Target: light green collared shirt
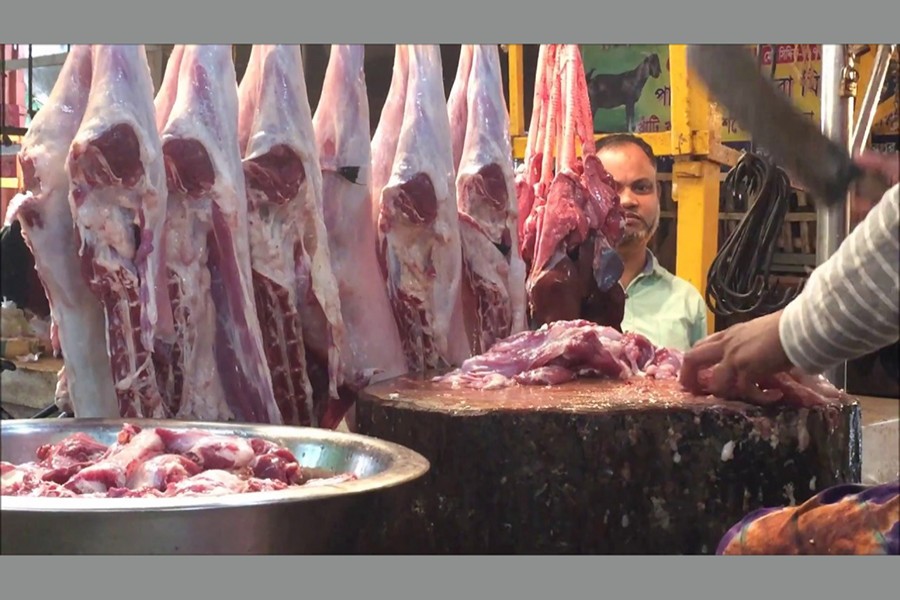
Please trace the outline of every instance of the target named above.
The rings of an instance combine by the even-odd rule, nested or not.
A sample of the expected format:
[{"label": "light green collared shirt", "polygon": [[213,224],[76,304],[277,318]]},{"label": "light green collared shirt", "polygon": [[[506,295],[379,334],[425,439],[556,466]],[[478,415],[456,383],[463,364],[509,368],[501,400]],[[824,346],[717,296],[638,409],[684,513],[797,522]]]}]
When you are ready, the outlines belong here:
[{"label": "light green collared shirt", "polygon": [[626,299],[622,330],[626,332],[631,331],[644,335],[656,346],[686,351],[707,335],[707,312],[703,298],[693,285],[669,272],[659,264],[654,254],[647,249],[647,261],[643,270],[626,288]]}]

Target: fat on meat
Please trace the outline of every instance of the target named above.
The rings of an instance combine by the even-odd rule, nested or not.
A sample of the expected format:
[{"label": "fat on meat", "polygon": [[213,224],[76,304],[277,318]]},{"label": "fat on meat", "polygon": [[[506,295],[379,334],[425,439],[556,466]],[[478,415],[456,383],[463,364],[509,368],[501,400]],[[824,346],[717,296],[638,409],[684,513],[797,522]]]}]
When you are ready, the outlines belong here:
[{"label": "fat on meat", "polygon": [[458,170],[463,151],[468,123],[468,88],[473,59],[473,51],[476,46],[464,44],[460,48],[460,55],[456,75],[447,100],[454,168]]},{"label": "fat on meat", "polygon": [[239,86],[239,109],[238,132],[247,189],[251,261],[256,308],[263,336],[276,399],[285,424],[312,425],[316,415],[313,404],[313,390],[307,371],[306,351],[299,307],[296,255],[302,252],[301,193],[306,194],[308,184],[299,144],[304,132],[297,127],[297,120],[302,111],[299,103],[306,101],[300,47],[256,45],[252,48],[247,70]]},{"label": "fat on meat", "polygon": [[317,109],[313,121],[323,180],[323,211],[331,253],[332,267],[338,283],[345,334],[342,352],[353,387],[357,390],[371,383],[399,376],[407,371],[399,333],[392,314],[384,276],[378,266],[375,225],[371,218],[373,210],[369,188],[372,175],[372,154],[369,138],[370,117],[364,69],[365,50],[363,45],[333,45]]},{"label": "fat on meat", "polygon": [[409,54],[407,45],[396,45],[391,84],[370,144],[371,154],[371,181],[369,187],[372,208],[373,222],[377,226],[381,203],[381,194],[391,175],[404,116],[409,72]]},{"label": "fat on meat", "polygon": [[466,327],[472,332],[474,353],[488,349],[494,342],[526,328],[526,308],[525,289],[526,267],[519,250],[517,223],[518,219],[511,145],[509,139],[509,120],[503,90],[499,51],[497,45],[479,45],[471,47],[466,46],[462,54],[469,62],[466,90],[467,117],[456,181],[456,190],[464,263],[464,286],[468,286],[474,300],[474,326]]},{"label": "fat on meat", "polygon": [[158,389],[152,352],[155,336],[171,330],[171,317],[161,276],[163,262],[162,237],[165,216],[167,191],[162,153],[154,119],[153,87],[144,47],[140,45],[96,45],[91,48],[92,71],[90,92],[83,119],[70,147],[65,168],[71,181],[69,198],[83,270],[89,286],[104,308],[106,321],[106,346],[121,417],[165,418],[171,415]]},{"label": "fat on meat", "polygon": [[82,273],[72,214],[69,203],[69,180],[65,166],[70,146],[81,123],[88,101],[92,74],[90,45],[75,45],[70,51],[47,101],[34,118],[23,140],[18,157],[23,175],[24,193],[13,199],[6,219],[19,218],[23,237],[34,257],[36,271],[41,281],[50,306],[54,346],[63,353],[65,365],[59,375],[57,397],[66,396],[77,418],[111,418],[119,416],[119,407],[106,348],[106,326],[103,306],[90,289]]},{"label": "fat on meat", "polygon": [[[173,187],[167,200],[166,230],[163,239],[166,255],[164,280],[168,290],[174,328],[171,336],[157,336],[154,356],[159,384],[164,397],[173,413],[180,418],[199,418],[209,420],[227,420],[234,416],[228,407],[212,348],[216,327],[215,309],[210,293],[210,275],[206,264],[207,252],[205,235],[209,227],[209,199],[202,199],[195,203],[185,203]],[[185,46],[176,44],[169,58],[162,83],[154,101],[156,127],[161,134],[164,130],[176,101]],[[171,167],[167,166],[167,176],[171,176]]]},{"label": "fat on meat", "polygon": [[[238,114],[237,82],[229,45],[189,45],[177,50],[168,69],[177,69],[177,75],[168,73],[156,102],[159,122],[166,123],[160,132],[169,190],[166,228],[167,282],[175,326],[175,335],[157,344],[158,363],[168,365],[163,378],[169,401],[179,418],[271,423],[282,424],[282,418],[273,393],[271,375],[266,359],[252,288],[246,192],[237,134]],[[161,95],[174,93],[174,99]]]},{"label": "fat on meat", "polygon": [[459,364],[471,354],[463,320],[461,292],[462,256],[455,193],[455,177],[439,45],[415,45],[409,47],[409,71],[404,112],[390,179],[382,190],[378,226],[380,263],[387,280],[388,292],[401,337],[409,371],[420,372]]},{"label": "fat on meat", "polygon": [[[314,396],[313,405],[307,404],[300,416],[300,423],[333,428],[341,421],[331,422],[331,417],[343,404],[339,391],[344,382],[345,366],[341,351],[345,335],[338,284],[332,269],[332,262],[323,213],[322,176],[299,46],[256,46],[242,85],[241,143],[245,168],[254,206],[262,206],[262,192],[270,206],[280,196],[285,203],[284,218],[292,221],[283,225],[293,230],[292,237],[281,241],[286,252],[266,246],[258,236],[277,234],[275,230],[265,228],[279,225],[279,216],[254,211],[254,218],[259,217],[252,230],[255,249],[254,269],[271,280],[281,268],[292,266],[297,311],[299,315],[305,353],[306,370]],[[292,264],[279,265],[277,261],[285,259]],[[287,280],[274,280],[278,286]]]}]

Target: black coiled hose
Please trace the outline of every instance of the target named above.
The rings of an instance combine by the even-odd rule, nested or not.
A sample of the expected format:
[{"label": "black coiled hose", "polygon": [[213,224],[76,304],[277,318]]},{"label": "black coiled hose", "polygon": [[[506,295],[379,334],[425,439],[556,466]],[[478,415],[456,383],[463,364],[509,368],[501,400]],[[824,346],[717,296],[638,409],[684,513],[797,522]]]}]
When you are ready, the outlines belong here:
[{"label": "black coiled hose", "polygon": [[727,175],[724,183],[727,194],[747,207],[747,212],[737,227],[725,241],[709,269],[705,301],[714,314],[724,317],[741,314],[774,312],[786,306],[802,290],[802,284],[792,289],[778,289],[771,284],[770,277],[771,264],[787,212],[792,192],[789,178],[784,171],[758,155],[745,152]]}]

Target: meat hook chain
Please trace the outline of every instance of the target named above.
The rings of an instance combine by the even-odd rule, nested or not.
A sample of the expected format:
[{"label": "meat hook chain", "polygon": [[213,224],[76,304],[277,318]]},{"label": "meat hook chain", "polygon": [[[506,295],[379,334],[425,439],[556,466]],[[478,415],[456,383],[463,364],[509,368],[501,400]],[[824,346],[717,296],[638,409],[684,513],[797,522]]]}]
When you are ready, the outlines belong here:
[{"label": "meat hook chain", "polygon": [[735,200],[746,204],[747,212],[722,246],[709,269],[706,290],[706,303],[710,310],[719,317],[753,313],[760,310],[769,313],[784,307],[800,293],[802,284],[792,289],[779,289],[772,285],[770,278],[771,265],[792,195],[791,185],[787,174],[768,159],[746,151],[727,175],[724,183],[727,193]]}]

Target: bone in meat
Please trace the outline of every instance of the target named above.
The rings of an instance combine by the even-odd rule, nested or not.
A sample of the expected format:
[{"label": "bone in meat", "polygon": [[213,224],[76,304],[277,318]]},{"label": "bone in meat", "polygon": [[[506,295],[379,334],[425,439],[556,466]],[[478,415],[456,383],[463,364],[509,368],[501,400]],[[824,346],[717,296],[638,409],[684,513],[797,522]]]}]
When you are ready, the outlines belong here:
[{"label": "bone in meat", "polygon": [[161,135],[169,187],[166,239],[168,281],[177,331],[171,344],[161,340],[159,345],[167,350],[159,360],[170,365],[170,376],[166,380],[179,416],[211,420],[235,419],[246,422],[281,423],[282,419],[273,394],[270,371],[266,359],[252,290],[246,193],[237,135],[238,109],[237,84],[229,46],[184,46],[180,61],[174,100],[159,99],[157,106],[172,106]]},{"label": "bone in meat", "polygon": [[386,283],[377,263],[375,224],[371,221],[372,207],[369,186],[372,170],[371,148],[369,142],[369,111],[364,70],[364,45],[333,45],[322,91],[313,121],[323,176],[323,211],[331,252],[333,270],[339,286],[342,314],[346,331],[342,353],[355,388],[359,389],[371,383],[403,375],[406,369],[402,346],[387,294]]},{"label": "bone in meat", "polygon": [[526,328],[525,301],[525,264],[520,255],[517,230],[517,208],[511,146],[508,135],[509,121],[502,85],[499,51],[497,45],[479,45],[464,53],[472,58],[467,87],[467,120],[463,147],[456,180],[456,188],[464,262],[464,285],[470,286],[475,299],[477,325],[474,342],[476,352],[487,349],[496,341]]},{"label": "bone in meat", "polygon": [[76,45],[72,47],[46,103],[35,116],[23,140],[18,157],[24,177],[25,193],[12,201],[10,206],[17,205],[15,215],[21,223],[23,237],[34,257],[35,267],[48,299],[56,339],[66,364],[60,372],[57,397],[67,396],[76,417],[112,418],[120,415],[108,357],[106,353],[106,328],[103,307],[91,291],[81,271],[72,215],[68,199],[69,181],[65,168],[69,148],[82,120],[90,91],[91,75],[91,46]]},{"label": "bone in meat", "polygon": [[439,46],[409,46],[409,71],[406,103],[391,176],[381,195],[378,233],[382,267],[386,269],[389,296],[401,336],[409,370],[417,372],[458,364],[469,355],[469,344],[462,321],[461,293],[462,259],[447,111],[443,88],[441,60]]},{"label": "bone in meat", "polygon": [[98,45],[92,47],[92,73],[90,93],[82,122],[69,151],[67,169],[71,182],[69,201],[77,232],[83,269],[90,288],[103,305],[106,314],[107,346],[121,417],[164,417],[170,416],[157,387],[155,370],[151,355],[155,336],[170,327],[164,289],[159,280],[163,256],[161,246],[166,204],[165,171],[154,119],[152,82],[144,48],[139,45]]},{"label": "bone in meat", "polygon": [[[253,190],[267,190],[277,180],[281,186],[280,195],[290,199],[287,210],[291,211],[297,230],[286,255],[293,263],[297,306],[302,330],[307,372],[315,398],[310,424],[332,428],[338,425],[340,417],[334,422],[321,422],[328,409],[343,406],[338,390],[344,382],[344,363],[341,351],[345,334],[338,288],[332,269],[330,252],[323,214],[322,177],[299,48],[291,45],[257,49],[257,65],[248,68],[262,69],[255,117],[252,132],[248,127],[244,162]],[[254,264],[259,272],[269,275],[263,262],[270,260],[271,255],[257,258]]]},{"label": "bone in meat", "polygon": [[255,45],[252,49],[248,67],[239,87],[239,119],[238,132],[247,188],[251,260],[256,307],[263,336],[276,399],[285,423],[311,426],[315,417],[312,386],[307,373],[306,351],[299,309],[298,288],[295,254],[302,251],[301,197],[309,185],[297,141],[304,133],[297,128],[297,117],[302,111],[298,103],[305,100],[305,88],[299,47]]},{"label": "bone in meat", "polygon": [[[227,420],[233,416],[225,400],[212,347],[216,326],[215,308],[209,293],[210,277],[207,266],[206,236],[209,227],[210,199],[203,198],[194,203],[184,202],[177,190],[178,182],[173,181],[169,188],[164,246],[166,251],[165,278],[170,297],[175,329],[171,338],[157,340],[154,356],[160,388],[173,413],[182,418],[192,417],[210,420]],[[184,45],[176,45],[169,58],[161,87],[154,101],[157,131],[164,131],[178,96]]]}]

